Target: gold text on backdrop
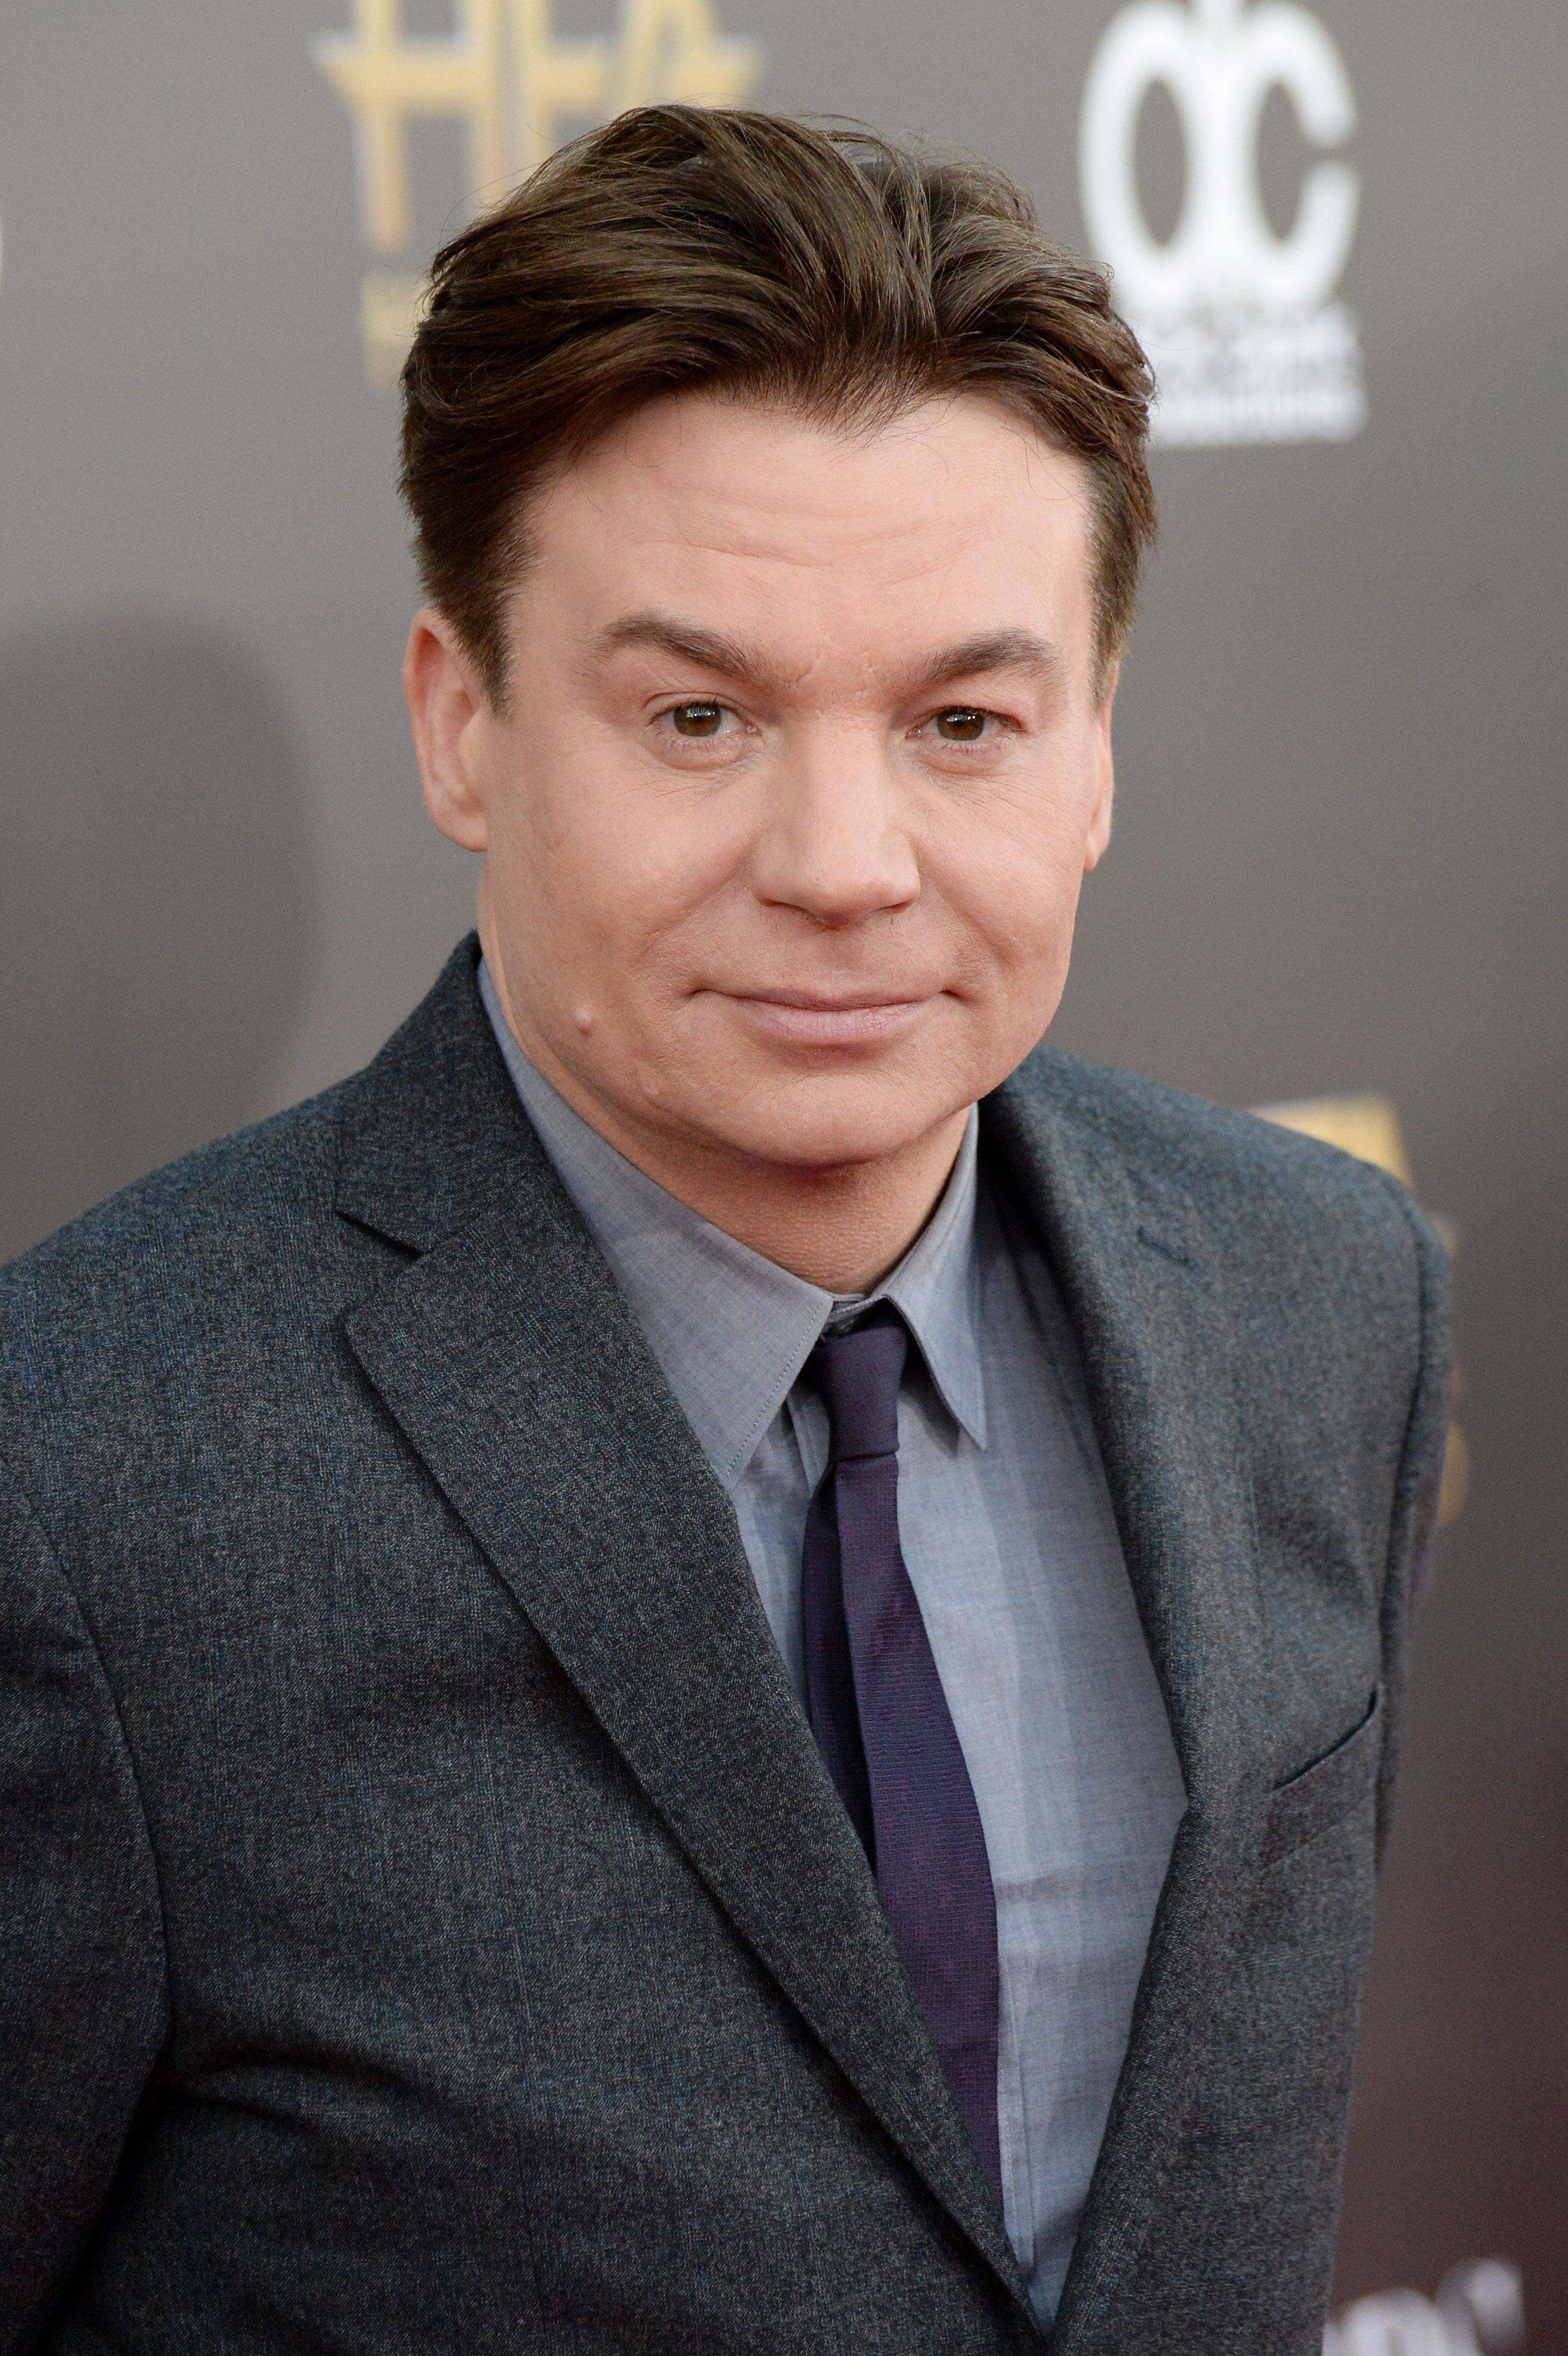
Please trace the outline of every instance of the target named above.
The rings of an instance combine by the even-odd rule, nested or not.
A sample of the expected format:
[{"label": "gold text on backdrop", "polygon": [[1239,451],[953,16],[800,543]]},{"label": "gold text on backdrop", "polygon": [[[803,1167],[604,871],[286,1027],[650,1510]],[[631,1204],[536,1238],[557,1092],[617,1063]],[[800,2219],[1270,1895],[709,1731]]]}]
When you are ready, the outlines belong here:
[{"label": "gold text on backdrop", "polygon": [[623,0],[615,36],[566,39],[554,33],[550,0],[454,0],[453,31],[444,36],[411,35],[404,27],[402,0],[353,0],[353,30],[317,37],[311,52],[353,116],[362,231],[367,245],[385,262],[367,273],[362,284],[361,327],[368,376],[377,387],[395,382],[411,339],[425,278],[407,255],[415,236],[408,133],[415,120],[457,122],[466,133],[464,199],[491,200],[545,158],[571,130],[605,119],[630,105],[667,100],[727,106],[749,97],[765,60],[758,45],[720,33],[710,0]]}]

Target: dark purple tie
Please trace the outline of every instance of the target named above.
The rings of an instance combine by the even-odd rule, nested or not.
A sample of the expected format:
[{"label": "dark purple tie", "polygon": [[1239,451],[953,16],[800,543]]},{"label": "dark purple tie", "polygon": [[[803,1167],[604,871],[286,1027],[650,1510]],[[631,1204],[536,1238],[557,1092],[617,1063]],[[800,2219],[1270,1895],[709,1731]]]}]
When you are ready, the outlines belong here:
[{"label": "dark purple tie", "polygon": [[831,1430],[829,1463],[809,1507],[803,1552],[804,1646],[810,1719],[824,1760],[869,1858],[901,1957],[999,2207],[1001,2193],[997,2096],[999,1978],[995,1898],[979,1812],[899,1540],[897,1401],[909,1337],[896,1312],[884,1307],[849,1333],[823,1338],[807,1366],[827,1407]]}]

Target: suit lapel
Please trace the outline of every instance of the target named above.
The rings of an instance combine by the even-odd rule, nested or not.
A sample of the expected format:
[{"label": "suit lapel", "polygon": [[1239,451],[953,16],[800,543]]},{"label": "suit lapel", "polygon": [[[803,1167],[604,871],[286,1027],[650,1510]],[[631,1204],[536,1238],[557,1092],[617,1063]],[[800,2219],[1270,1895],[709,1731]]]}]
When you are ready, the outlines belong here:
[{"label": "suit lapel", "polygon": [[346,1318],[347,1338],[368,1378],[713,1895],[938,2200],[1023,2304],[1020,2275],[904,1976],[859,1847],[826,1775],[760,1606],[729,1505],[600,1256],[524,1119],[476,996],[471,943],[362,1082],[347,1118],[338,1203],[345,1215],[419,1251]]},{"label": "suit lapel", "polygon": [[1177,1836],[1136,1998],[1132,2031],[1051,2340],[1060,2356],[1099,2341],[1098,2325],[1149,2231],[1199,2078],[1250,1898],[1261,1819],[1249,1734],[1258,1636],[1254,1613],[1255,1544],[1243,1421],[1229,1334],[1216,1299],[1218,1274],[1178,1185],[1120,1152],[1077,1093],[1073,1066],[1045,1056],[986,1103],[983,1128],[1047,1244],[1082,1342],[1094,1418],[1130,1575],[1182,1768],[1189,1804]]}]

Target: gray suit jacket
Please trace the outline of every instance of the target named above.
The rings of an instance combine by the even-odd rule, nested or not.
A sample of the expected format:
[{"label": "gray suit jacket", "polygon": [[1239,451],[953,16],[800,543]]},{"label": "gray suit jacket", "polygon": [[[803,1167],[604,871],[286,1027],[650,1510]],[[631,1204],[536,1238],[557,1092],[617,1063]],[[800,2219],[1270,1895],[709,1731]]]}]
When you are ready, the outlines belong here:
[{"label": "gray suit jacket", "polygon": [[[0,1273],[0,2347],[80,2351],[673,2351],[948,2356],[1040,2346],[1011,2254],[904,1981],[876,1895],[764,1623],[727,1501],[518,1107],[476,996],[472,942],[369,1070],[315,1101],[136,1184]],[[1412,1592],[1431,1522],[1447,1380],[1443,1254],[1403,1190],[1339,1155],[1149,1084],[1040,1052],[984,1108],[986,1147],[1045,1237],[1079,1327],[1127,1558],[1190,1795],[1148,1952],[1133,2031],[1052,2342],[1061,2356],[1310,2356],[1327,2295],[1360,1990],[1397,1748]]]}]

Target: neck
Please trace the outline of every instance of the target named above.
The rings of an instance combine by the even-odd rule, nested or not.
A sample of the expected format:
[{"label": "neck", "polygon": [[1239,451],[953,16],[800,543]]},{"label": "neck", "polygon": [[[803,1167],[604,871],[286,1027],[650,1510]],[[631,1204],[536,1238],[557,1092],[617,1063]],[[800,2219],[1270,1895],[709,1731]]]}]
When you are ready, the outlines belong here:
[{"label": "neck", "polygon": [[959,1109],[890,1158],[824,1168],[787,1165],[628,1122],[614,1106],[588,1090],[528,1024],[519,1026],[495,961],[489,966],[507,1023],[531,1064],[583,1120],[655,1183],[714,1226],[769,1260],[824,1290],[841,1294],[867,1292],[895,1267],[925,1225],[946,1186],[963,1141],[968,1108]]}]

